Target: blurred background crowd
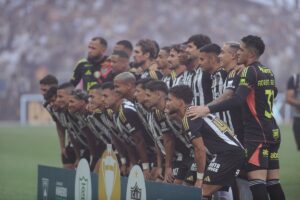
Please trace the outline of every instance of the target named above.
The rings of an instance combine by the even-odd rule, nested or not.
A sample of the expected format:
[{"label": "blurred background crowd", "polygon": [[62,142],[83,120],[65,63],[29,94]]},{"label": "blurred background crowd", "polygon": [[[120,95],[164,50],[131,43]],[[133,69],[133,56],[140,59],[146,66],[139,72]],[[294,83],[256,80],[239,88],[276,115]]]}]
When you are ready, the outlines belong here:
[{"label": "blurred background crowd", "polygon": [[0,113],[0,120],[19,120],[19,113],[20,95],[38,92],[38,80],[48,73],[54,74],[61,81],[66,81],[70,79],[74,66],[79,59],[86,56],[88,41],[95,36],[102,36],[108,41],[109,49],[107,54],[111,54],[111,49],[117,41],[124,39],[129,40],[134,44],[140,39],[147,38],[156,40],[162,47],[186,41],[188,37],[194,34],[201,33],[209,35],[215,43],[221,44],[225,41],[238,41],[242,37],[249,34],[260,35],[266,44],[266,50],[261,59],[262,63],[270,67],[276,75],[277,83],[280,93],[285,91],[287,78],[293,73],[299,71],[300,39],[300,11],[299,0],[266,0],[262,1],[246,0],[174,0],[170,1],[152,0],[76,0],[69,1],[49,0],[27,1],[23,0],[0,0]]}]

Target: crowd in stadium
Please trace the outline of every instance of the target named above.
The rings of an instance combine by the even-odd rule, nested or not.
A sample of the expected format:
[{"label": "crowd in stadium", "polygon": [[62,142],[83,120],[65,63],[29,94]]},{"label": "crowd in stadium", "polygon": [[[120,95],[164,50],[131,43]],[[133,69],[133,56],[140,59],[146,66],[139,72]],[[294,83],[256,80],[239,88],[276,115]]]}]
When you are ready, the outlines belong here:
[{"label": "crowd in stadium", "polygon": [[[236,0],[217,1],[205,0],[191,0],[187,1],[177,0],[170,1],[100,0],[92,0],[64,2],[48,0],[39,1],[4,1],[0,3],[1,28],[0,55],[1,72],[0,79],[0,104],[5,105],[1,109],[2,113],[1,120],[19,120],[19,99],[22,94],[37,93],[36,83],[39,79],[35,72],[42,67],[57,75],[58,80],[64,80],[70,76],[71,69],[74,65],[74,59],[80,57],[84,51],[85,44],[91,37],[100,33],[109,41],[109,53],[112,49],[112,44],[121,39],[126,38],[133,42],[142,37],[154,38],[163,45],[172,44],[194,33],[201,32],[208,34],[218,43],[228,40],[237,39],[243,34],[252,33],[262,36],[269,47],[262,59],[278,75],[277,79],[279,91],[283,91],[285,83],[289,75],[285,73],[285,66],[292,70],[298,67],[296,56],[300,51],[299,45],[300,39],[299,31],[300,27],[300,11],[290,10],[278,7],[262,5],[249,0],[242,1]],[[132,9],[136,12],[128,12]]]},{"label": "crowd in stadium", "polygon": [[162,47],[156,40],[142,39],[133,45],[129,40],[121,40],[116,43],[111,54],[106,57],[107,41],[102,37],[93,37],[88,44],[88,57],[78,61],[71,77],[67,82],[58,83],[56,76],[48,75],[40,80],[40,89],[45,99],[44,104],[56,124],[63,166],[68,169],[74,169],[82,157],[89,161],[91,171],[97,172],[100,157],[108,144],[112,144],[118,156],[121,174],[126,177],[134,164],[140,165],[147,180],[158,181],[174,184],[193,185],[202,189],[202,199],[229,199],[282,200],[286,198],[281,187],[279,175],[279,161],[280,131],[272,113],[273,100],[278,93],[273,72],[259,61],[265,50],[265,43],[259,36],[249,35],[241,37],[240,41],[226,41],[220,46],[212,41],[208,35],[196,34],[188,38],[185,42]]}]

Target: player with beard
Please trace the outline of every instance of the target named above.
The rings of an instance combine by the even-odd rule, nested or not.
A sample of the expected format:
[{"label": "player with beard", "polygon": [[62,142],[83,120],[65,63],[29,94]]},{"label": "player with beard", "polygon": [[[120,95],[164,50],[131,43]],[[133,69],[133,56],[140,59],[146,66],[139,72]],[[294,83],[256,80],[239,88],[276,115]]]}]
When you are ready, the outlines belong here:
[{"label": "player with beard", "polygon": [[244,138],[244,145],[247,151],[247,160],[246,167],[248,179],[254,200],[267,200],[269,195],[271,200],[284,200],[285,196],[279,181],[279,161],[278,152],[281,140],[280,135],[280,131],[272,112],[273,100],[277,93],[277,89],[275,85],[275,80],[273,72],[268,68],[262,65],[259,60],[265,49],[264,43],[260,37],[249,35],[242,38],[238,52],[238,63],[247,67],[242,71],[239,86],[234,96],[220,103],[210,106],[203,106],[199,108],[198,116],[204,116],[211,112],[217,112],[227,110],[237,106],[243,106]]},{"label": "player with beard", "polygon": [[[108,118],[102,93],[102,86],[98,85],[93,85],[89,91],[89,103],[93,110],[87,117],[87,125],[92,132],[97,138],[99,140],[104,144],[113,144],[113,149],[117,149],[121,161],[120,165],[122,175],[128,175],[126,163],[127,160],[126,155],[123,155],[124,149],[121,148],[120,142],[118,139],[118,135],[114,122],[109,120]],[[94,172],[98,173],[100,162],[100,157],[95,168]],[[98,155],[101,156],[105,148],[103,148],[102,151],[98,151]]]},{"label": "player with beard", "polygon": [[[213,100],[219,98],[223,93],[223,88],[224,88],[227,75],[227,73],[222,67],[220,64],[220,60],[218,56],[220,55],[221,51],[221,49],[219,45],[212,43],[213,44],[208,44],[200,48],[199,61],[200,65],[203,70],[204,71],[208,72],[211,74],[212,82],[212,88]],[[233,197],[231,192],[231,188],[234,192],[235,196],[237,197],[238,195],[237,188],[235,183],[234,182],[233,190],[231,186],[228,191],[227,188],[217,192],[214,198],[215,199],[221,198],[228,199],[232,199]],[[218,112],[214,114],[222,120],[222,121],[226,122],[228,126],[232,129],[233,129],[232,120],[229,111],[225,111],[221,112]],[[239,136],[242,133],[238,133]]]},{"label": "player with beard", "polygon": [[133,103],[123,98],[119,93],[114,90],[113,84],[108,83],[102,87],[103,91],[103,98],[106,106],[114,111],[114,119],[119,131],[119,138],[122,142],[122,148],[126,150],[126,154],[129,159],[129,171],[134,164],[139,164],[141,165],[146,179],[150,179],[150,164],[153,160],[155,151],[154,143],[150,137],[147,133],[140,120],[137,114]]},{"label": "player with beard", "polygon": [[158,71],[150,68],[156,68],[156,64],[157,65],[155,60],[158,52],[157,48],[155,44],[152,40],[146,39],[144,39],[139,41],[138,42],[134,48],[133,54],[134,62],[134,68],[131,69],[131,73],[132,72],[139,78],[150,78],[159,80],[162,78],[162,74]]},{"label": "player with beard", "polygon": [[66,148],[65,143],[65,125],[63,120],[64,116],[63,111],[61,114],[58,108],[55,104],[57,93],[58,82],[57,78],[52,75],[48,75],[46,76],[40,80],[40,91],[44,98],[44,102],[43,105],[47,111],[48,111],[52,118],[55,123],[58,136],[62,162],[63,163],[63,167],[67,169],[74,169],[73,162],[67,159],[68,158],[68,154],[73,151],[72,147],[68,146]]},{"label": "player with beard", "polygon": [[72,141],[74,145],[77,154],[75,155],[80,155],[80,151],[88,151],[90,155],[90,166],[91,170],[93,170],[99,158],[102,154],[106,148],[106,140],[101,140],[105,138],[97,139],[90,128],[87,118],[89,114],[88,110],[86,109],[88,104],[88,100],[89,96],[85,91],[78,89],[72,91],[69,100],[68,108],[70,115],[70,120],[73,125],[74,129],[72,133],[73,139]]},{"label": "player with beard", "polygon": [[[185,116],[186,111],[192,102],[193,96],[192,90],[187,85],[179,85],[181,86],[176,86],[170,89],[168,98],[167,107],[170,112],[175,112],[182,118],[183,130],[183,135],[185,139],[190,145],[186,146],[193,151],[197,171],[196,175],[197,179],[194,186],[202,188],[203,199],[210,199],[210,196],[223,187],[231,184],[235,178],[236,172],[242,165],[244,161],[244,150],[242,146],[235,136],[231,129],[221,120],[215,116],[211,115],[193,120]],[[213,155],[213,159],[206,166],[206,149],[209,154]]]},{"label": "player with beard", "polygon": [[167,60],[170,66],[170,68],[172,71],[176,76],[174,81],[173,82],[173,86],[180,85],[184,84],[184,77],[183,75],[186,70],[186,66],[180,62],[179,58],[180,54],[184,52],[184,49],[180,46],[182,45],[173,45],[170,50],[169,56],[168,56]]},{"label": "player with beard", "polygon": [[[204,46],[200,48],[199,61],[199,63],[203,71],[207,72],[212,75],[211,76],[212,81],[212,85],[211,87],[213,96],[213,100],[218,98],[223,93],[223,89],[226,77],[227,77],[227,72],[221,67],[219,57],[218,57],[221,51],[221,49],[219,45],[213,43]],[[231,117],[228,110],[224,112],[219,112],[214,114],[229,125],[230,128],[233,128]]]},{"label": "player with beard", "polygon": [[184,74],[184,84],[189,86],[193,89],[194,96],[193,105],[203,105],[208,103],[212,100],[212,96],[211,85],[212,83],[209,72],[203,72],[199,64],[199,49],[205,45],[212,43],[209,37],[205,35],[201,34],[197,34],[190,37],[185,43],[187,46],[185,50],[185,54],[181,54],[180,58],[180,62],[185,63],[187,70]]},{"label": "player with beard", "polygon": [[102,84],[101,83],[112,80],[111,73],[111,67],[108,61],[107,63],[107,58],[104,54],[107,48],[107,43],[105,39],[101,37],[95,37],[91,39],[91,40],[88,46],[88,55],[86,59],[85,58],[78,61],[76,65],[72,75],[71,82],[75,88],[81,82],[83,90],[89,90],[90,87],[98,83]]},{"label": "player with beard", "polygon": [[68,119],[71,123],[70,133],[72,143],[74,146],[76,157],[76,166],[79,161],[84,154],[84,158],[89,155],[89,159],[86,159],[89,161],[91,170],[93,170],[99,157],[99,152],[103,152],[105,150],[106,146],[104,142],[100,140],[97,140],[95,136],[88,127],[86,118],[88,114],[88,112],[86,108],[88,103],[88,95],[84,90],[76,89],[71,92],[70,98],[69,96],[68,110],[70,114]]},{"label": "player with beard", "polygon": [[171,70],[170,65],[168,61],[169,54],[170,52],[170,48],[168,47],[164,47],[160,49],[158,56],[156,60],[157,62],[158,68],[163,75],[162,79],[161,80],[167,84],[168,88],[170,88],[172,87],[174,82],[176,78],[176,76],[175,72]]},{"label": "player with beard", "polygon": [[167,118],[165,113],[166,105],[166,100],[168,93],[168,89],[166,84],[162,81],[157,80],[153,80],[146,84],[146,92],[145,105],[149,108],[150,112],[148,123],[150,124],[152,137],[156,145],[158,151],[157,154],[157,166],[156,171],[153,171],[154,177],[162,177],[162,169],[164,169],[164,178],[165,182],[173,183],[178,184],[182,184],[185,177],[185,173],[187,168],[186,164],[190,161],[190,150],[186,146],[185,141],[181,134],[179,135],[172,133],[172,126],[173,126]]},{"label": "player with beard", "polygon": [[59,124],[57,130],[59,137],[61,153],[61,157],[64,168],[70,169],[74,169],[75,168],[75,164],[76,158],[74,148],[70,141],[69,133],[68,128],[68,119],[69,113],[67,109],[68,105],[69,95],[70,97],[71,92],[74,88],[72,84],[69,82],[65,82],[67,83],[60,84],[57,88],[53,87],[49,89],[47,93],[45,95],[45,99],[50,102],[49,103],[54,111],[54,115],[56,119]]},{"label": "player with beard", "polygon": [[135,102],[134,102],[137,113],[145,128],[148,133],[151,134],[150,127],[148,122],[149,118],[149,114],[150,114],[148,109],[146,106],[146,97],[145,88],[147,83],[153,79],[147,78],[143,79],[141,79],[137,81],[136,82],[136,90],[135,88],[134,96]]}]

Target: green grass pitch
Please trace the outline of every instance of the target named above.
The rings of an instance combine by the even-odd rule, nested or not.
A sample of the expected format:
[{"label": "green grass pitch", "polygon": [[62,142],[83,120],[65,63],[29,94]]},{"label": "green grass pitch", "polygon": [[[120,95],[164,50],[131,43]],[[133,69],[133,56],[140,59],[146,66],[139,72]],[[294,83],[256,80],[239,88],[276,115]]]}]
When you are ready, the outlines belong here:
[{"label": "green grass pitch", "polygon": [[[37,183],[37,165],[40,164],[59,167],[61,164],[59,154],[58,138],[54,126],[45,127],[37,126],[6,126],[2,125],[0,128],[0,200],[32,200],[36,199]],[[282,139],[282,143],[280,151],[281,167],[281,181],[288,200],[300,200],[300,176],[299,172],[300,168],[300,152],[297,152],[291,128],[288,126],[281,126]]]}]

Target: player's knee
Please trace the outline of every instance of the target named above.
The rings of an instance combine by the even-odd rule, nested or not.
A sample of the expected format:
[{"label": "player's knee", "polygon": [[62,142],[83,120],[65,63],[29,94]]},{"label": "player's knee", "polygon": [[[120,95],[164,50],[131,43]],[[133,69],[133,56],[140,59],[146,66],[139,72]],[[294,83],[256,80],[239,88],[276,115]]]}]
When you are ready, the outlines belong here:
[{"label": "player's knee", "polygon": [[285,200],[285,196],[280,183],[279,179],[269,179],[271,180],[267,180],[267,190],[269,194],[271,200]]},{"label": "player's knee", "polygon": [[253,180],[249,180],[249,183],[253,198],[253,199],[258,200],[268,200],[268,193],[266,187],[266,182],[265,180],[257,179],[251,179]]}]

